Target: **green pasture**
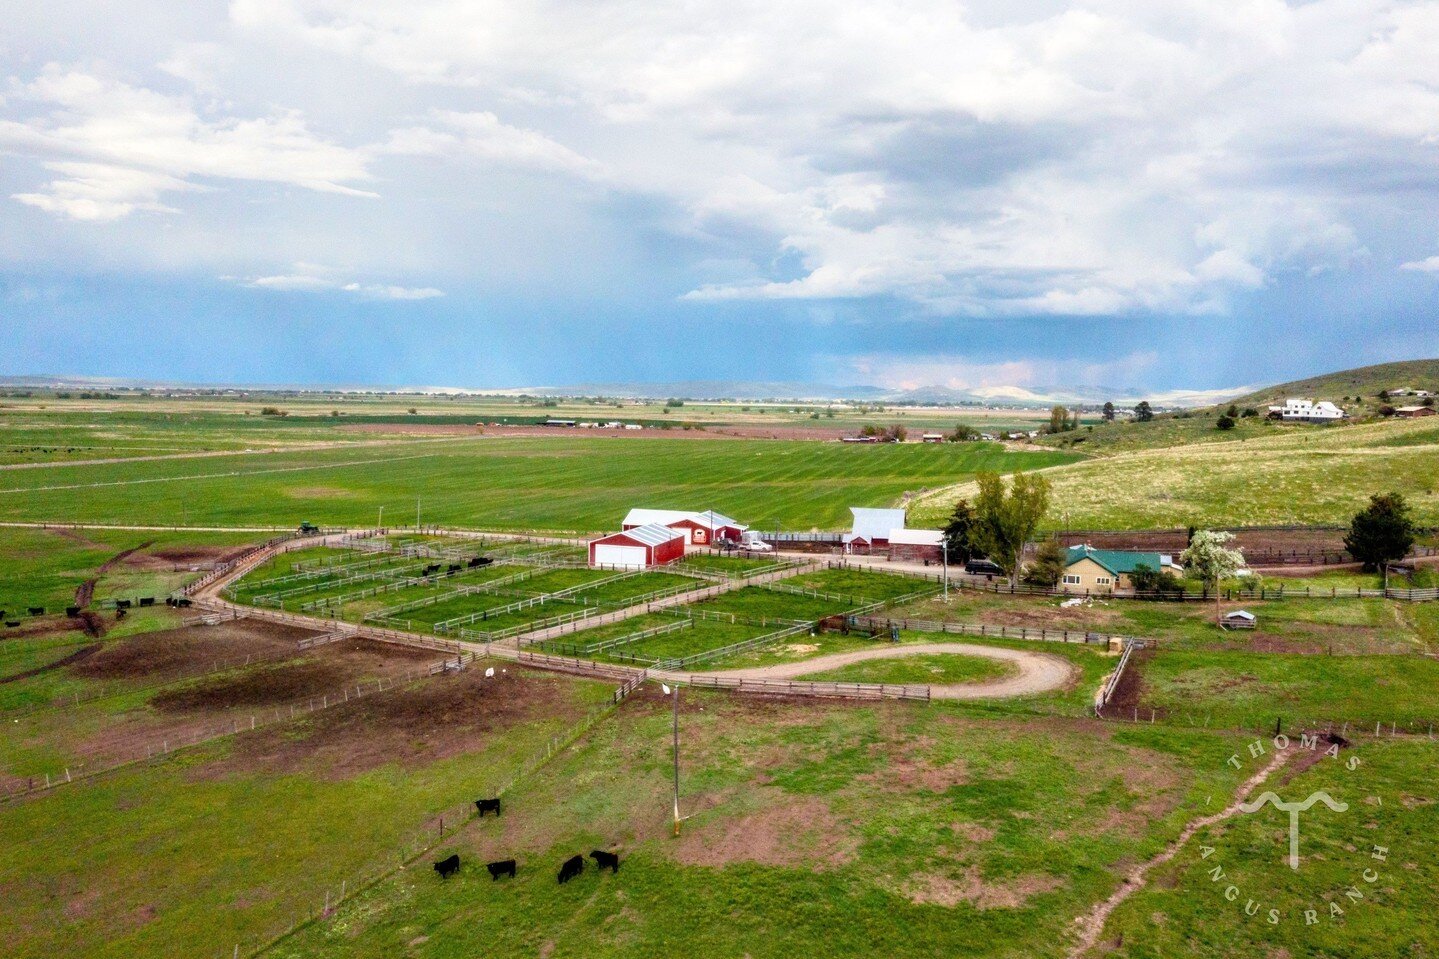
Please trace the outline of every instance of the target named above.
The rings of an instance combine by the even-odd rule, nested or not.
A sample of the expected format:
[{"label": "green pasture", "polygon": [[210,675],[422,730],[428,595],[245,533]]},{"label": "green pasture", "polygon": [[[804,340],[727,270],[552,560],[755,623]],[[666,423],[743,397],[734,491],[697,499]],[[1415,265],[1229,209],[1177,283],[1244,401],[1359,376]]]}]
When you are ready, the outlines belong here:
[{"label": "green pasture", "polygon": [[[98,957],[227,955],[238,942],[243,952],[323,902],[326,891],[374,866],[390,867],[427,817],[487,794],[544,751],[545,743],[611,694],[608,685],[540,675],[554,708],[539,713],[525,710],[490,727],[495,734],[472,735],[460,752],[435,758],[425,742],[397,740],[388,759],[352,772],[326,743],[333,730],[324,714],[187,750],[168,759],[55,790],[32,800],[8,805],[0,817],[0,875],[25,879],[5,882],[6,908],[0,912],[0,940],[14,959],[68,954]],[[315,749],[291,767],[267,758],[313,739]],[[430,695],[457,676],[428,680],[403,696]],[[346,705],[359,723],[380,697]],[[423,861],[416,869],[434,875]]]},{"label": "green pasture", "polygon": [[[1363,738],[1334,758],[1321,760],[1282,788],[1285,800],[1324,790],[1347,807],[1342,813],[1318,806],[1302,817],[1299,870],[1288,868],[1288,815],[1271,807],[1201,830],[1172,861],[1156,869],[1148,882],[1113,914],[1104,939],[1113,947],[1104,954],[1127,959],[1155,959],[1176,955],[1254,959],[1277,957],[1378,957],[1423,956],[1439,953],[1439,927],[1432,920],[1439,861],[1433,854],[1433,836],[1439,832],[1439,810],[1434,791],[1434,744],[1424,740]],[[1374,859],[1376,845],[1386,847],[1385,862]],[[1223,881],[1212,878],[1215,866],[1223,868]],[[1224,896],[1229,885],[1235,888],[1232,901]],[[1255,915],[1245,914],[1253,902]]]},{"label": "green pasture", "polygon": [[[873,956],[877,943],[890,956],[1064,956],[1074,917],[1117,886],[1128,863],[1158,851],[1213,793],[1225,794],[1237,777],[1222,762],[1239,742],[1218,735],[1095,726],[1060,727],[1013,720],[978,721],[940,706],[783,703],[690,691],[683,698],[681,809],[688,817],[679,840],[670,835],[669,703],[653,692],[627,703],[606,723],[515,792],[503,823],[479,822],[435,853],[459,852],[462,871],[445,883],[417,869],[388,879],[272,950],[280,957],[517,955],[659,957],[668,955],[782,957],[813,954],[820,942],[824,956]],[[567,886],[554,883],[560,860],[594,848],[618,848],[623,861],[618,874],[597,874],[592,866]],[[492,883],[480,863],[509,856],[518,859],[518,878]]]},{"label": "green pasture", "polygon": [[474,439],[216,458],[122,463],[0,473],[0,518],[109,522],[137,521],[200,524],[373,524],[382,506],[391,522],[409,521],[419,497],[423,522],[496,528],[559,530],[614,530],[627,510],[638,503],[719,509],[757,528],[847,528],[850,505],[885,505],[919,485],[942,486],[982,470],[1034,469],[1074,460],[1071,454],[1054,452],[1010,453],[996,444],[906,444],[870,447],[796,441],[701,442],[658,438],[628,441],[600,438],[558,437],[538,439]]},{"label": "green pasture", "polygon": [[1373,729],[1376,723],[1427,731],[1430,723],[1439,722],[1439,702],[1434,695],[1439,686],[1439,663],[1427,656],[1341,656],[1162,650],[1133,664],[1140,681],[1140,713],[1154,709],[1176,721],[1217,726],[1271,729],[1278,718],[1286,729],[1339,726]]}]

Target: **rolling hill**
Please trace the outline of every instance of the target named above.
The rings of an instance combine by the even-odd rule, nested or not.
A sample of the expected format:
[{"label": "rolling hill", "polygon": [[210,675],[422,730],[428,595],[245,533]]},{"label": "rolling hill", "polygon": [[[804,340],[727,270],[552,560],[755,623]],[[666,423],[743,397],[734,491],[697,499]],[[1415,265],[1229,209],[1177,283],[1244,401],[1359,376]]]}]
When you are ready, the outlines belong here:
[{"label": "rolling hill", "polygon": [[1439,359],[1422,359],[1373,365],[1335,372],[1267,387],[1235,400],[1240,405],[1256,405],[1279,402],[1290,396],[1337,401],[1346,396],[1376,397],[1382,390],[1400,388],[1416,388],[1439,391]]}]

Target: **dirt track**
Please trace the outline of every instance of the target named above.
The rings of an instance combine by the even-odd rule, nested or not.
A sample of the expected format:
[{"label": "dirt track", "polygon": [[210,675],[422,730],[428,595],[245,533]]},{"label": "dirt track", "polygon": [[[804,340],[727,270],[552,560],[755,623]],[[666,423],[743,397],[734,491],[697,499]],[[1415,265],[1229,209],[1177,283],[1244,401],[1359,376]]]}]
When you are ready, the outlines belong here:
[{"label": "dirt track", "polygon": [[1032,695],[1062,688],[1071,682],[1077,672],[1071,664],[1060,657],[1049,654],[964,643],[922,643],[860,650],[823,656],[798,662],[702,674],[737,679],[792,679],[857,662],[930,654],[972,655],[1004,661],[1018,667],[1017,675],[982,683],[944,686],[930,685],[931,697],[938,699],[978,699]]}]

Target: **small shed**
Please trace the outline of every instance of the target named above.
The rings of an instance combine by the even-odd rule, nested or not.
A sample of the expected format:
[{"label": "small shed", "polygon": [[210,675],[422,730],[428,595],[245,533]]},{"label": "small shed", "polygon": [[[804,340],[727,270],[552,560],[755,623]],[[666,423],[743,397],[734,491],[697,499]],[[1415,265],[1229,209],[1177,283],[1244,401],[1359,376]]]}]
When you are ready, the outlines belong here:
[{"label": "small shed", "polygon": [[1257,625],[1257,617],[1252,613],[1246,610],[1234,610],[1223,615],[1220,620],[1221,626],[1226,629],[1254,629]]},{"label": "small shed", "polygon": [[609,567],[629,569],[641,569],[677,561],[684,557],[686,536],[684,531],[657,524],[646,524],[596,539],[589,542],[589,565],[593,567]]},{"label": "small shed", "polygon": [[906,511],[902,509],[852,507],[853,520],[851,532],[842,537],[847,552],[867,552],[872,549],[888,549],[892,530],[906,528]]}]

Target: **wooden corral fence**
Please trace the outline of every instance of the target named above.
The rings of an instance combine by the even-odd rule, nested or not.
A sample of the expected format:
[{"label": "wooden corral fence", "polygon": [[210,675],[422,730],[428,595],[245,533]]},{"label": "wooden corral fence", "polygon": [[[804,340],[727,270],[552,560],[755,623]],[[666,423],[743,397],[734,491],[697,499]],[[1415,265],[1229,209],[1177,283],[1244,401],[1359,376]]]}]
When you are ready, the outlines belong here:
[{"label": "wooden corral fence", "polygon": [[879,627],[887,632],[892,627],[921,632],[932,632],[981,637],[1067,643],[1106,645],[1114,641],[1125,642],[1137,641],[1135,637],[1079,630],[1065,630],[968,623],[873,617],[851,617],[851,621],[862,626]]},{"label": "wooden corral fence", "polygon": [[1126,640],[1123,645],[1123,650],[1115,669],[1110,675],[1097,694],[1095,702],[1095,711],[1096,717],[1102,715],[1102,711],[1109,703],[1117,689],[1132,656],[1135,650],[1142,647],[1142,643],[1130,640]]},{"label": "wooden corral fence", "polygon": [[732,678],[713,675],[693,675],[678,681],[695,688],[723,689],[746,693],[861,699],[897,699],[929,702],[931,698],[930,686],[924,685],[908,685],[794,681],[789,680]]}]

